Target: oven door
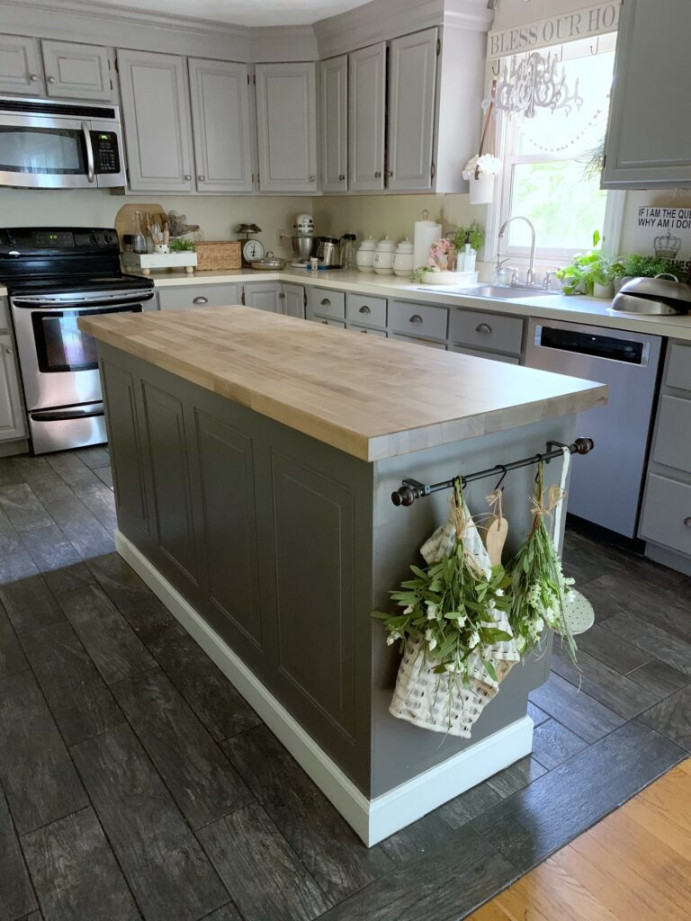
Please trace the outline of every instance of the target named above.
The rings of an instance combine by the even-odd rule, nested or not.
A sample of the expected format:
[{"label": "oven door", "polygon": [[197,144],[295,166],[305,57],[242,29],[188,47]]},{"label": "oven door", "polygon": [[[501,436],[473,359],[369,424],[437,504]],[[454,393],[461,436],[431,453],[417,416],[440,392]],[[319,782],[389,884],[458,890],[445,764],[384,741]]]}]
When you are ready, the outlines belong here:
[{"label": "oven door", "polygon": [[142,311],[142,303],[154,294],[148,292],[146,297],[130,303],[84,305],[65,303],[59,306],[37,303],[38,299],[17,297],[10,300],[15,330],[23,387],[28,411],[98,402],[101,398],[96,341],[78,328],[78,317],[115,313],[137,313]]}]

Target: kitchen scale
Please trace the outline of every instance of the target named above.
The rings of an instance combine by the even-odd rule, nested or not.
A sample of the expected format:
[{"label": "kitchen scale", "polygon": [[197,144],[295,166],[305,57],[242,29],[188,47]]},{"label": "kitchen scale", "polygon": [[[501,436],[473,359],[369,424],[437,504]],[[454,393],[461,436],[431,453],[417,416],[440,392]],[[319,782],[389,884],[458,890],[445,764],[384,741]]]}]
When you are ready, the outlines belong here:
[{"label": "kitchen scale", "polygon": [[245,239],[242,243],[242,263],[244,267],[251,267],[251,263],[264,258],[266,254],[265,248],[261,241],[251,238],[255,234],[261,232],[261,228],[257,225],[252,223],[241,223],[235,229],[236,233],[244,235]]}]

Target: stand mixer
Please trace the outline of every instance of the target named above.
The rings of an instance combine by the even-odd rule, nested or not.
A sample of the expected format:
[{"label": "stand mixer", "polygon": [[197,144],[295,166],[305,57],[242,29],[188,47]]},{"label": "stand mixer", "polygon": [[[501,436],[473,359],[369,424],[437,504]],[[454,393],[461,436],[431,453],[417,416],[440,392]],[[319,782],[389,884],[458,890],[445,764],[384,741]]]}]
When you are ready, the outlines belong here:
[{"label": "stand mixer", "polygon": [[316,251],[317,241],[314,235],[314,221],[311,215],[302,213],[298,215],[295,223],[293,227],[296,232],[291,238],[293,252],[295,259],[291,264],[296,267],[304,267],[309,265],[310,258],[314,256]]}]

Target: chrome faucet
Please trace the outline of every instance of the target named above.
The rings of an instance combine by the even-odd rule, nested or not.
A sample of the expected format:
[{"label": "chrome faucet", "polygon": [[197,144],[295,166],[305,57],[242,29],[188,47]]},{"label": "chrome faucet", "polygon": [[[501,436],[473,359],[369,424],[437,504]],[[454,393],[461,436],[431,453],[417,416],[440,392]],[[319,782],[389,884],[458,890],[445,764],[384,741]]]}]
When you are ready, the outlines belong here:
[{"label": "chrome faucet", "polygon": [[499,231],[498,238],[497,270],[501,267],[502,261],[500,256],[501,250],[501,243],[506,229],[509,224],[516,220],[521,220],[526,222],[530,228],[531,234],[530,264],[526,274],[526,285],[531,287],[534,283],[534,268],[536,248],[536,233],[533,223],[526,217],[518,215],[510,218],[504,222]]}]

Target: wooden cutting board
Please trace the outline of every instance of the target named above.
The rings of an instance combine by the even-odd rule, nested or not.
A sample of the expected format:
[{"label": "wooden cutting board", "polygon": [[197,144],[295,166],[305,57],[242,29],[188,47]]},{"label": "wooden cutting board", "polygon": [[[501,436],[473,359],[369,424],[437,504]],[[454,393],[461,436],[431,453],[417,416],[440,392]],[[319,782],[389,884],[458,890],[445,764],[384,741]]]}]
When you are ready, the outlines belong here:
[{"label": "wooden cutting board", "polygon": [[134,214],[138,210],[141,214],[142,233],[147,234],[147,226],[153,223],[157,223],[162,227],[167,218],[165,209],[157,203],[141,203],[137,204],[131,203],[123,206],[118,212],[115,218],[115,228],[119,238],[121,248],[123,248],[123,236],[135,233]]}]

